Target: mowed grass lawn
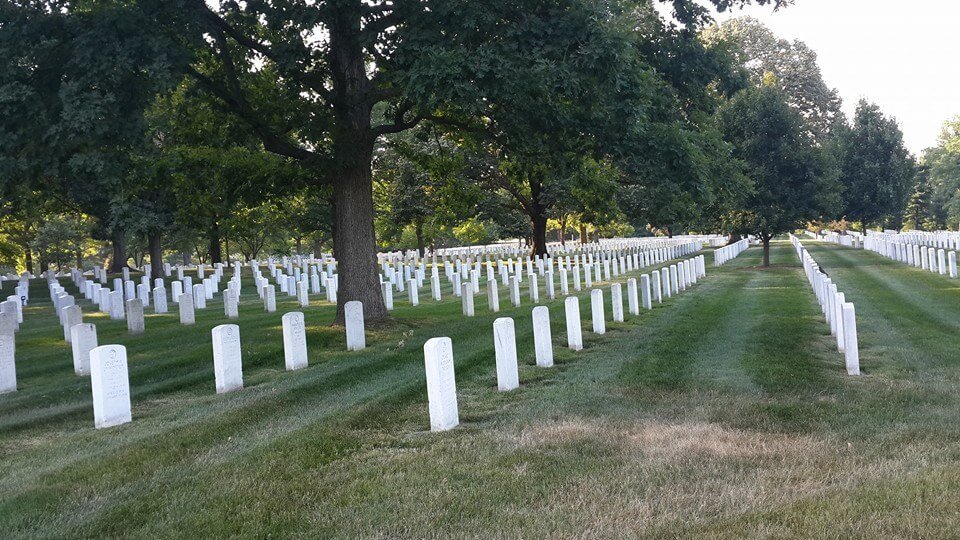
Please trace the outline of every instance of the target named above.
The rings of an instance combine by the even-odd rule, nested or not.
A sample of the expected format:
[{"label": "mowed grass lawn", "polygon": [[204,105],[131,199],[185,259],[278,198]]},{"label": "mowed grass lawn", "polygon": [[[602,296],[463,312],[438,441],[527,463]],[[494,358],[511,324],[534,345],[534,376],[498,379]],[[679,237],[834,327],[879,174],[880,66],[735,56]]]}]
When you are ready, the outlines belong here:
[{"label": "mowed grass lawn", "polygon": [[[440,305],[421,292],[422,305],[412,309],[398,293],[393,323],[368,330],[368,350],[347,354],[342,329],[329,327],[333,307],[317,301],[306,311],[310,368],[285,373],[279,316],[296,308],[290,298],[278,295],[278,313],[264,314],[247,275],[240,317],[245,389],[226,395],[215,394],[209,329],[225,321],[219,299],[199,314],[196,327],[181,327],[175,314],[147,317],[145,336],[127,337],[125,324],[87,313],[85,321],[97,323],[101,343],[123,343],[130,355],[134,422],[105,430],[94,430],[89,380],[73,376],[71,358],[41,282],[17,340],[19,392],[0,397],[0,529],[3,537],[537,537],[952,537],[960,524],[960,282],[883,259],[872,253],[810,243],[810,251],[857,307],[863,377],[848,377],[794,253],[787,241],[773,246],[772,268],[760,269],[761,251],[752,248],[720,270],[708,265],[708,277],[688,291],[622,324],[609,321],[606,336],[589,333],[589,299],[581,296],[586,349],[576,354],[566,350],[561,298],[550,303],[557,367],[535,367],[529,302],[524,283],[522,308],[512,309],[501,286],[501,315],[516,318],[522,388],[507,394],[497,393],[491,321],[484,293],[476,297],[477,318],[464,318],[448,287]],[[430,433],[421,344],[434,335],[453,339],[462,426],[445,433]]]}]

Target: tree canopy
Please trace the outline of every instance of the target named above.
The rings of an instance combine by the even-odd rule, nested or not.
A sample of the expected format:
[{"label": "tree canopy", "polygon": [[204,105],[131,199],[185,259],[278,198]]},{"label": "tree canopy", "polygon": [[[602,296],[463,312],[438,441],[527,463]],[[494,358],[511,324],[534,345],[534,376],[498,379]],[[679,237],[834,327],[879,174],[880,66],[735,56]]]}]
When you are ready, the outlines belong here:
[{"label": "tree canopy", "polygon": [[720,128],[727,140],[735,146],[734,155],[746,164],[746,174],[753,184],[753,189],[740,210],[733,212],[729,217],[732,229],[757,235],[764,244],[764,264],[769,266],[769,242],[776,235],[802,227],[807,221],[833,215],[839,203],[836,168],[827,152],[813,144],[805,135],[804,120],[798,112],[789,106],[784,92],[773,86],[764,86],[743,90],[719,111]]},{"label": "tree canopy", "polygon": [[[753,19],[739,19],[713,27],[708,6],[723,11],[748,5],[750,0],[536,0],[472,2],[464,0],[372,0],[217,2],[198,0],[20,0],[0,5],[0,76],[0,220],[0,254],[7,265],[31,269],[108,260],[112,271],[149,259],[156,276],[165,260],[214,262],[332,249],[339,266],[338,320],[346,301],[361,300],[368,321],[386,317],[378,281],[377,249],[428,248],[522,237],[534,255],[546,254],[549,230],[564,242],[569,232],[612,234],[676,234],[696,230],[771,235],[842,210],[868,224],[892,223],[903,214],[909,190],[917,193],[911,211],[926,225],[956,216],[955,152],[946,144],[926,154],[923,183],[906,168],[898,129],[866,104],[849,127],[808,46],[779,39]],[[840,164],[846,190],[841,208],[834,163]],[[786,7],[784,0],[753,0],[753,4]]]},{"label": "tree canopy", "polygon": [[895,120],[885,117],[879,107],[862,100],[857,107],[852,126],[840,128],[835,140],[837,160],[840,170],[840,180],[843,187],[843,213],[848,220],[861,222],[864,229],[872,225],[887,225],[898,229],[915,180],[915,164],[913,158],[905,148],[902,133]]}]

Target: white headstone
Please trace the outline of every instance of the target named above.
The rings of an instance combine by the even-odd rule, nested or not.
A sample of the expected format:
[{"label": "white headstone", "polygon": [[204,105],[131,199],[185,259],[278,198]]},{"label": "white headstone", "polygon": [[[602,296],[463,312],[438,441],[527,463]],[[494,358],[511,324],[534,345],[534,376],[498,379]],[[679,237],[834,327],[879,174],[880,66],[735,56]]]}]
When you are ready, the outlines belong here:
[{"label": "white headstone", "polygon": [[128,332],[135,335],[144,333],[145,329],[144,311],[142,301],[138,298],[134,298],[126,301],[127,320]]},{"label": "white headstone", "polygon": [[424,345],[424,356],[429,408],[431,431],[445,431],[457,426],[459,422],[453,356],[452,341],[448,337],[438,337],[427,340]]},{"label": "white headstone", "polygon": [[583,349],[582,331],[579,307],[579,299],[575,296],[570,296],[565,299],[565,310],[566,328],[568,340],[568,347],[573,350],[578,351]]},{"label": "white headstone", "polygon": [[408,285],[408,296],[411,306],[418,306],[419,302],[417,283],[417,280],[414,278],[410,278]]},{"label": "white headstone", "polygon": [[847,372],[851,375],[860,375],[859,354],[857,335],[855,311],[854,304],[848,302],[843,305],[842,313],[843,317],[844,350]]},{"label": "white headstone", "polygon": [[149,285],[141,283],[142,284],[137,285],[137,296],[145,307],[150,305],[150,290]]},{"label": "white headstone", "polygon": [[15,335],[11,332],[0,332],[0,394],[12,392],[16,392],[17,386],[15,358]]},{"label": "white headstone", "polygon": [[519,307],[520,305],[519,276],[513,274],[510,278],[510,295],[511,303],[513,307]]},{"label": "white headstone", "polygon": [[161,314],[168,312],[167,300],[165,288],[161,287],[153,288],[153,301],[154,313]]},{"label": "white headstone", "polygon": [[204,296],[205,299],[208,300],[213,298],[215,283],[214,279],[210,278],[206,278],[202,280]]},{"label": "white headstone", "polygon": [[537,365],[541,367],[553,367],[553,361],[552,337],[551,333],[549,309],[545,306],[538,306],[533,309],[532,314],[535,347],[536,361]]},{"label": "white headstone", "polygon": [[441,301],[441,293],[439,277],[436,273],[431,276],[431,291],[432,297],[434,301]]},{"label": "white headstone", "polygon": [[224,304],[224,312],[226,317],[231,320],[237,319],[239,317],[238,310],[238,295],[236,290],[232,288],[227,288],[223,294]]},{"label": "white headstone", "polygon": [[344,307],[344,315],[346,331],[347,351],[354,351],[365,349],[365,332],[364,323],[363,306],[360,301],[348,301]]},{"label": "white headstone", "polygon": [[216,392],[220,394],[243,388],[242,361],[239,326],[232,324],[218,325],[212,329],[212,334]]},{"label": "white headstone", "polygon": [[611,286],[611,296],[613,320],[616,322],[624,322],[624,317],[622,295],[622,288],[620,283],[613,283]]},{"label": "white headstone", "polygon": [[496,278],[492,278],[487,281],[487,294],[488,306],[490,311],[496,313],[500,311],[499,302],[498,284]]},{"label": "white headstone", "polygon": [[661,273],[655,270],[650,274],[651,278],[651,282],[653,297],[658,303],[662,303]]},{"label": "white headstone", "polygon": [[109,294],[109,315],[111,320],[123,320],[125,315],[124,308],[124,299],[122,291],[114,291]]},{"label": "white headstone", "polygon": [[845,348],[845,339],[843,323],[843,304],[846,303],[844,293],[842,292],[837,292],[833,303],[834,307],[834,316],[837,321],[836,337],[838,350],[840,352],[844,352]]},{"label": "white headstone", "polygon": [[296,286],[297,290],[298,303],[300,307],[309,307],[309,294],[308,283],[305,281],[299,281]]},{"label": "white headstone", "polygon": [[[640,280],[640,285],[642,304],[644,308],[649,310],[652,309],[652,305],[650,285],[650,276],[647,274],[642,274]],[[655,277],[658,274],[654,273]]]},{"label": "white headstone", "polygon": [[206,288],[203,284],[198,284],[193,286],[193,300],[195,309],[206,309]]},{"label": "white headstone", "polygon": [[80,376],[86,376],[90,374],[90,351],[98,346],[97,330],[95,325],[87,323],[82,323],[71,326],[71,343],[75,373]]},{"label": "white headstone", "polygon": [[538,278],[536,274],[532,273],[528,275],[528,279],[529,297],[532,302],[537,303],[539,302],[539,289]]},{"label": "white headstone", "polygon": [[186,325],[190,325],[195,324],[195,313],[193,299],[193,295],[190,293],[182,293],[179,299],[179,315],[181,324]]},{"label": "white headstone", "polygon": [[307,367],[308,363],[306,338],[304,316],[302,312],[288,312],[282,316],[282,327],[285,361],[286,370],[294,370]]},{"label": "white headstone", "polygon": [[106,428],[130,422],[132,418],[127,358],[125,346],[120,345],[103,345],[90,350],[90,371],[95,421],[95,428]]},{"label": "white headstone", "polygon": [[593,332],[597,334],[605,334],[605,316],[603,294],[602,289],[593,289],[591,292],[591,305]]},{"label": "white headstone", "polygon": [[518,364],[517,357],[514,321],[509,317],[495,319],[493,326],[498,387],[498,391],[509,391],[515,389],[519,386]]},{"label": "white headstone", "polygon": [[381,283],[381,291],[383,298],[385,306],[388,311],[393,310],[394,305],[393,298],[393,289],[391,283],[388,281],[384,281],[386,282]]},{"label": "white headstone", "polygon": [[[639,299],[638,295],[637,282],[636,278],[629,278],[627,282],[627,288],[628,308],[631,315],[639,315]],[[628,258],[629,262],[632,259]]]},{"label": "white headstone", "polygon": [[274,285],[265,285],[264,288],[263,301],[264,299],[264,307],[266,312],[272,313],[276,311],[276,289]]},{"label": "white headstone", "polygon": [[473,285],[468,281],[462,284],[461,298],[462,302],[462,311],[464,316],[471,317],[475,316],[474,300]]},{"label": "white headstone", "polygon": [[64,338],[67,343],[71,343],[72,339],[71,330],[74,325],[81,324],[83,316],[81,306],[76,305],[66,307],[63,311],[63,322]]}]

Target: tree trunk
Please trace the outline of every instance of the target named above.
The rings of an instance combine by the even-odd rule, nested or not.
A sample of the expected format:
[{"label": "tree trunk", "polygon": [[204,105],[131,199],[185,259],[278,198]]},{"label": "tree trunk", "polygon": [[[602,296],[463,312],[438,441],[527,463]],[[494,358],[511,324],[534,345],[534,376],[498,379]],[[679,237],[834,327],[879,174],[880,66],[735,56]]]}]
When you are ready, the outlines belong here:
[{"label": "tree trunk", "polygon": [[112,255],[109,273],[117,273],[122,272],[123,268],[127,267],[127,244],[126,237],[123,231],[119,230],[115,230],[112,235]]},{"label": "tree trunk", "polygon": [[155,279],[163,277],[162,268],[163,265],[161,243],[161,234],[159,231],[155,231],[148,234],[148,245],[151,268],[151,281]]},{"label": "tree trunk", "polygon": [[770,267],[770,252],[769,254],[770,247],[770,243],[771,237],[766,235],[761,235],[763,246],[763,267]]},{"label": "tree trunk", "polygon": [[531,222],[533,231],[532,235],[531,256],[542,256],[547,254],[546,243],[547,218],[543,215],[531,215]]},{"label": "tree trunk", "polygon": [[25,257],[25,261],[26,271],[32,275],[34,273],[34,269],[32,251],[29,247],[24,248]]},{"label": "tree trunk", "polygon": [[362,36],[362,14],[361,3],[355,2],[356,8],[334,8],[328,26],[329,40],[327,50],[327,62],[330,67],[331,100],[334,123],[331,135],[333,165],[330,174],[333,186],[333,219],[334,251],[339,270],[336,323],[343,323],[345,303],[359,300],[363,305],[364,319],[369,322],[385,320],[388,316],[381,293],[376,255],[377,251],[374,227],[374,210],[372,188],[372,169],[373,149],[378,135],[372,128],[372,109],[377,99],[370,99],[375,86],[369,77]]},{"label": "tree trunk", "polygon": [[388,317],[381,292],[377,267],[371,168],[372,156],[372,145],[362,150],[362,156],[357,156],[352,167],[340,169],[333,184],[337,211],[334,217],[336,235],[334,239],[334,254],[337,260],[339,280],[337,294],[338,301],[336,323],[344,323],[344,308],[347,301],[359,301],[363,303],[364,320],[372,322],[384,320]]},{"label": "tree trunk", "polygon": [[320,236],[314,236],[312,243],[312,249],[315,254],[319,254],[323,252],[324,238]]},{"label": "tree trunk", "polygon": [[215,220],[208,229],[209,251],[211,265],[222,262],[222,255],[220,242],[221,240],[219,225]]},{"label": "tree trunk", "polygon": [[579,231],[580,241],[581,244],[585,244],[589,243],[589,237],[586,226],[585,224],[581,223],[579,227]]},{"label": "tree trunk", "polygon": [[423,234],[423,224],[421,220],[417,220],[415,223],[415,231],[417,242],[418,253],[421,258],[425,256],[425,246]]},{"label": "tree trunk", "polygon": [[224,240],[224,257],[225,261],[229,264],[230,259],[231,261],[230,253],[229,238],[225,236],[223,240]]}]

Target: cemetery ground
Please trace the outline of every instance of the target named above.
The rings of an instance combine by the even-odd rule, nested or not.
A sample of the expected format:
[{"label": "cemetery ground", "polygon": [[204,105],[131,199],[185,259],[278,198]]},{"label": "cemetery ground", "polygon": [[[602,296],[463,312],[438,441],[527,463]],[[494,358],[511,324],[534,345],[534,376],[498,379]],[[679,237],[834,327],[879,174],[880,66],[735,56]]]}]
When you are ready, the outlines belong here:
[{"label": "cemetery ground", "polygon": [[[17,343],[18,392],[0,397],[0,529],[5,537],[257,537],[295,535],[327,537],[628,536],[795,536],[802,537],[953,536],[960,521],[960,358],[960,288],[955,281],[863,251],[805,241],[808,250],[857,307],[862,377],[848,377],[792,246],[785,239],[772,246],[772,268],[760,269],[761,251],[754,247],[719,269],[707,264],[707,276],[685,293],[617,324],[608,319],[603,337],[589,332],[589,291],[581,292],[585,350],[566,350],[562,299],[540,302],[550,307],[556,367],[545,369],[534,366],[530,300],[513,309],[501,289],[501,314],[488,314],[485,294],[476,295],[476,318],[466,318],[447,285],[441,304],[426,299],[413,308],[398,294],[391,324],[367,329],[367,350],[348,354],[342,329],[328,327],[334,306],[315,300],[306,310],[310,367],[284,372],[280,316],[299,309],[293,298],[278,295],[278,312],[264,313],[247,274],[239,317],[245,389],[225,395],[215,394],[210,329],[226,321],[219,298],[197,314],[196,326],[181,327],[175,314],[147,315],[145,335],[127,336],[125,323],[85,309],[85,322],[97,323],[100,343],[121,343],[128,349],[134,421],[106,430],[94,430],[89,379],[77,377],[43,283],[36,279]],[[436,335],[453,339],[461,426],[444,434],[429,432],[422,344]],[[510,393],[497,393],[491,323],[499,315],[516,319],[521,387]]]}]

